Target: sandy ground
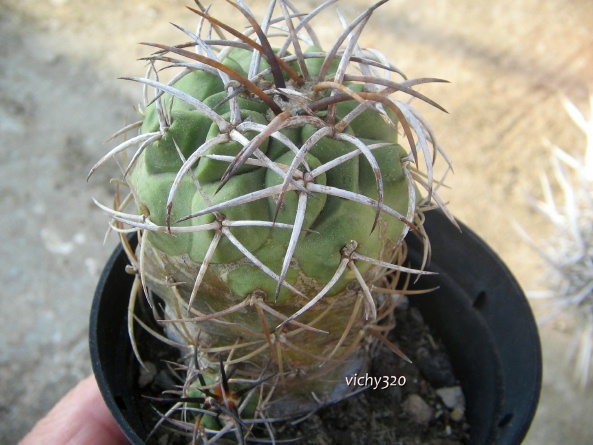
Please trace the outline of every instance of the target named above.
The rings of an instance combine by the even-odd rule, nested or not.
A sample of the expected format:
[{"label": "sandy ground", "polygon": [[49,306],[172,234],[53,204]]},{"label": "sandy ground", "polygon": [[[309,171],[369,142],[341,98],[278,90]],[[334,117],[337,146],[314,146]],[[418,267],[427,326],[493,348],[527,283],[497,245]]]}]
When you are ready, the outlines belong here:
[{"label": "sandy ground", "polygon": [[[116,240],[112,238],[102,244],[107,221],[91,202],[91,197],[110,202],[109,177],[117,175],[114,164],[102,169],[87,183],[85,179],[91,165],[110,147],[103,142],[133,113],[131,105],[141,100],[139,87],[115,79],[120,76],[143,74],[143,66],[136,59],[149,53],[137,41],[177,42],[184,39],[168,22],[194,27],[196,18],[183,7],[187,2],[170,0],[80,2],[64,0],[0,0],[0,192],[1,214],[0,270],[2,317],[0,328],[0,435],[3,443],[15,443],[69,388],[91,371],[87,346],[88,313],[97,277]],[[565,95],[584,108],[593,85],[593,7],[588,0],[511,1],[435,0],[420,2],[393,0],[376,13],[362,41],[385,52],[410,77],[440,77],[452,82],[420,89],[448,109],[448,115],[419,104],[454,163],[455,174],[447,178],[450,189],[443,192],[454,214],[477,232],[502,256],[525,289],[534,289],[544,269],[541,261],[514,229],[515,221],[525,227],[536,240],[544,237],[548,228],[528,205],[525,194],[539,195],[538,175],[548,168],[544,138],[577,153],[585,141],[561,108],[560,96]],[[593,389],[582,391],[574,387],[565,355],[571,330],[557,322],[542,328],[545,367],[541,404],[525,444],[593,444],[593,423],[585,420],[593,410]],[[351,19],[368,1],[342,2],[341,10]],[[328,15],[320,36],[328,42],[340,23]],[[224,4],[215,5],[220,17],[231,17]],[[320,2],[296,1],[305,11]],[[266,2],[255,0],[248,3],[258,12]]]}]

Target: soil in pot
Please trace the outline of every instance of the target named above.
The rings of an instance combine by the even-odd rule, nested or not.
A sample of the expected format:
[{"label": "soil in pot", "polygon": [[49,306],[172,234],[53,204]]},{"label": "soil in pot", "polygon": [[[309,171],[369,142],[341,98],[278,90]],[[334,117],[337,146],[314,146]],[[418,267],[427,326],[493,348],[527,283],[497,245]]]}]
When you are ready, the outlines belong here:
[{"label": "soil in pot", "polygon": [[285,424],[278,428],[282,437],[303,437],[298,443],[305,445],[372,444],[383,445],[456,445],[469,443],[469,427],[464,414],[464,400],[461,388],[454,375],[452,366],[444,347],[433,335],[416,308],[398,310],[396,314],[397,324],[389,339],[399,345],[412,361],[410,364],[384,347],[380,348],[372,363],[369,376],[378,378],[381,383],[374,382],[371,387],[357,395],[337,404],[327,407],[295,426]]}]

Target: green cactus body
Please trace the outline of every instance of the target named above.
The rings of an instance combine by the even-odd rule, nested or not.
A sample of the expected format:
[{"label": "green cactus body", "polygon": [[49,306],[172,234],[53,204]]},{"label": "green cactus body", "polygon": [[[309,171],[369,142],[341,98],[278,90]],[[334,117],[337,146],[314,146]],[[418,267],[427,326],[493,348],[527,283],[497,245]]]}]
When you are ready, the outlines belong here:
[{"label": "green cactus body", "polygon": [[[389,94],[398,90],[437,105],[409,88],[435,78],[397,83],[376,75],[375,70],[393,71],[392,67],[362,51],[355,41],[378,3],[359,16],[342,34],[331,51],[322,52],[317,45],[304,50],[291,32],[285,39],[295,48],[293,57],[284,49],[272,49],[261,28],[256,44],[247,34],[239,48],[228,47],[215,54],[205,41],[185,30],[201,50],[196,54],[180,47],[153,45],[163,49],[152,62],[167,54],[193,61],[168,85],[152,79],[132,79],[153,87],[160,95],[146,107],[140,127],[138,149],[126,170],[126,179],[136,204],[137,216],[124,214],[121,207],[111,212],[112,218],[142,230],[141,242],[134,260],[144,287],[164,299],[167,336],[195,352],[201,373],[217,372],[220,357],[226,365],[236,367],[235,380],[265,380],[247,411],[264,419],[304,414],[349,394],[344,377],[364,370],[372,345],[388,324],[389,316],[383,312],[392,297],[375,295],[369,286],[389,271],[419,273],[402,267],[402,240],[410,229],[422,236],[420,210],[429,206],[434,194],[429,146],[435,139],[421,117],[406,104],[389,98]],[[404,129],[411,154],[398,143],[398,129]],[[424,154],[427,174],[419,174],[418,154]],[[357,64],[363,75],[347,75],[348,64]],[[227,28],[204,12],[195,11],[209,22]],[[109,154],[114,155],[131,146],[125,142]],[[339,49],[348,34],[355,32],[345,48]],[[425,188],[428,198],[422,199],[418,188]],[[248,17],[247,8],[236,6]],[[281,2],[284,15],[288,5]]]},{"label": "green cactus body", "polygon": [[[388,261],[392,251],[383,252],[385,245],[394,246],[403,232],[404,224],[393,217],[382,217],[380,230],[369,233],[377,210],[336,197],[317,194],[308,204],[298,245],[294,253],[295,269],[288,281],[293,286],[301,273],[307,281],[315,280],[321,289],[332,277],[340,261],[340,250],[352,240],[363,240],[359,253]],[[174,142],[186,158],[207,141],[220,134],[218,127],[197,110],[188,110],[186,104],[167,95],[162,100],[162,109],[171,109],[171,124],[164,138],[148,146],[131,175],[131,185],[138,190],[139,205],[148,210],[152,222],[162,226],[166,225],[166,206],[163,202],[182,164]],[[377,111],[368,109],[357,118],[343,131],[367,144],[390,142],[388,146],[378,149],[374,154],[380,166],[385,190],[385,204],[403,215],[407,213],[408,203],[407,182],[402,170],[402,163],[407,154],[397,143],[397,134],[381,117]],[[243,166],[231,180],[215,194],[228,163],[201,156],[192,170],[212,205],[263,189],[281,185],[284,178],[267,167]],[[222,240],[210,264],[222,264],[233,270],[221,278],[237,298],[245,298],[255,290],[264,290],[271,301],[275,301],[276,281],[252,264],[232,265],[243,260],[244,255],[227,240]],[[233,229],[233,233],[243,245],[276,274],[281,274],[278,259],[285,255],[291,235],[290,230],[246,227]],[[376,198],[377,181],[368,160],[359,156],[315,178],[315,183],[359,193]],[[148,233],[147,240],[166,255],[186,255],[196,263],[203,261],[215,231],[173,235],[160,232]],[[229,118],[229,105],[215,106],[227,96],[218,76],[207,72],[200,72],[182,79],[172,86],[209,105],[225,119]],[[302,162],[310,171],[338,157],[353,152],[357,148],[351,143],[325,136],[312,146]],[[225,219],[273,221],[278,194],[224,210]],[[188,174],[184,179],[176,196],[171,215],[174,220],[209,207]],[[260,101],[243,98],[239,103],[242,120],[269,125],[268,108]],[[265,155],[272,144],[271,161],[288,167],[296,156],[283,143],[268,138],[258,147]],[[280,223],[290,224],[294,221],[298,204],[297,192],[286,193],[275,220]],[[296,147],[301,147],[319,129],[298,122],[295,127],[290,127],[287,136]],[[203,154],[236,156],[242,147],[240,143],[234,141],[215,145]],[[141,132],[152,132],[159,128],[155,103],[147,109]],[[228,58],[243,77],[247,75],[234,60],[251,60],[252,52],[234,50]],[[351,100],[339,104],[337,112],[338,119],[354,109],[358,102]],[[216,218],[210,213],[185,223],[195,225],[211,222]],[[340,292],[353,278],[345,277],[331,289],[330,294]],[[283,304],[296,296],[284,287],[277,301]],[[317,76],[318,63],[307,63],[310,75]],[[254,138],[254,132],[245,132],[246,139]],[[327,76],[332,77],[336,72],[329,72]]]}]

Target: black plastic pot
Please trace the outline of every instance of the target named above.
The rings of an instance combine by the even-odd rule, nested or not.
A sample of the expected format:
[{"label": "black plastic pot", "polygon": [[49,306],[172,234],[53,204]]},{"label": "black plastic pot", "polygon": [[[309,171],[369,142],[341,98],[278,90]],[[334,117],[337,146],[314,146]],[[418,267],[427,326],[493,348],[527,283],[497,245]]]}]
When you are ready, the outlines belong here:
[{"label": "black plastic pot", "polygon": [[[428,212],[425,226],[430,238],[433,253],[429,269],[439,274],[423,277],[417,285],[422,288],[439,287],[437,291],[414,298],[411,303],[418,307],[426,321],[445,344],[466,398],[466,414],[471,427],[471,444],[521,444],[532,421],[539,398],[541,383],[541,350],[537,328],[526,298],[510,272],[493,251],[469,229],[462,225],[462,234],[439,212]],[[134,397],[137,368],[128,338],[127,327],[128,298],[133,278],[124,271],[127,260],[121,248],[117,248],[105,267],[97,288],[91,314],[90,339],[92,365],[105,401],[125,434],[134,445],[143,444],[147,434],[142,426]],[[409,259],[417,265],[422,258],[422,245],[412,237],[408,237]]]}]

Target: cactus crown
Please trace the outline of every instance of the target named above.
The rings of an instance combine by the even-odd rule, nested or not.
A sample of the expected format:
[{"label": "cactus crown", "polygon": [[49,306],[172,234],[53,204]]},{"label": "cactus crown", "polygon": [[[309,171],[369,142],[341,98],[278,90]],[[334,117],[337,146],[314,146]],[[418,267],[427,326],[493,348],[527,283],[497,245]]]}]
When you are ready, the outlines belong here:
[{"label": "cactus crown", "polygon": [[[424,238],[421,211],[438,205],[444,209],[433,173],[433,159],[438,151],[449,164],[426,120],[406,102],[392,94],[416,98],[442,110],[440,106],[412,88],[417,85],[442,80],[431,78],[408,79],[378,51],[359,47],[358,39],[373,12],[388,0],[379,1],[348,24],[339,16],[345,28],[328,51],[323,51],[310,22],[334,1],[327,1],[308,14],[301,14],[289,0],[271,1],[263,20],[258,22],[243,1],[230,2],[250,24],[242,33],[218,20],[202,7],[188,8],[201,18],[196,33],[176,26],[190,40],[175,46],[147,43],[158,50],[148,58],[148,70],[145,78],[126,78],[146,86],[142,119],[122,129],[117,136],[139,128],[139,134],[117,145],[92,168],[91,173],[110,158],[122,158],[123,180],[131,192],[121,200],[118,193],[114,209],[97,203],[113,220],[111,227],[118,232],[142,231],[140,247],[129,255],[147,296],[154,291],[166,301],[169,341],[194,353],[193,366],[201,377],[222,368],[213,356],[225,355],[225,366],[244,365],[237,373],[244,379],[267,382],[249,388],[273,388],[259,395],[255,416],[285,415],[312,409],[305,401],[288,410],[273,408],[275,398],[287,395],[277,387],[306,375],[305,382],[322,378],[338,382],[345,373],[359,370],[365,361],[356,351],[368,351],[369,339],[387,341],[378,327],[387,318],[395,300],[375,295],[371,284],[387,272],[423,274],[402,266],[404,238],[410,230]],[[330,401],[344,397],[348,390],[309,390],[300,398]],[[225,430],[243,438],[246,425],[231,415]],[[180,69],[169,82],[160,82],[158,64]],[[398,143],[401,128],[408,150]],[[125,211],[134,201],[136,212]],[[148,98],[148,88],[155,89],[154,97]],[[391,80],[392,75],[402,76],[400,81]]]}]

